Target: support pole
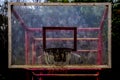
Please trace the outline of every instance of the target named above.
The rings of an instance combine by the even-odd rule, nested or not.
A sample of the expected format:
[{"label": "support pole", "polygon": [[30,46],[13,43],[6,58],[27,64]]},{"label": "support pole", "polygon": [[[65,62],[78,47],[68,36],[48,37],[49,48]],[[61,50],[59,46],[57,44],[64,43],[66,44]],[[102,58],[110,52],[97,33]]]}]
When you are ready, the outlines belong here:
[{"label": "support pole", "polygon": [[96,78],[96,80],[101,80],[99,78],[99,72],[95,73],[98,75]]},{"label": "support pole", "polygon": [[[43,80],[43,78],[44,77],[40,76],[39,80]],[[41,71],[40,74],[43,74]]]},{"label": "support pole", "polygon": [[26,71],[26,80],[30,80],[30,76],[28,71]]}]

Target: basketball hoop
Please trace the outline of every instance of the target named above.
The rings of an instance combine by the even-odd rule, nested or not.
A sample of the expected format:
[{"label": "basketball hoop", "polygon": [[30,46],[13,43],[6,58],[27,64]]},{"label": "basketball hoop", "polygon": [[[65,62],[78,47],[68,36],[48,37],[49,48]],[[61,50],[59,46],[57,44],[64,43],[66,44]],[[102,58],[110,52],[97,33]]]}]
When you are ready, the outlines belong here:
[{"label": "basketball hoop", "polygon": [[68,64],[69,64],[70,56],[70,52],[71,54],[72,49],[68,48],[48,48],[44,50],[45,58],[45,62],[48,64],[59,65],[63,65],[61,66]]}]

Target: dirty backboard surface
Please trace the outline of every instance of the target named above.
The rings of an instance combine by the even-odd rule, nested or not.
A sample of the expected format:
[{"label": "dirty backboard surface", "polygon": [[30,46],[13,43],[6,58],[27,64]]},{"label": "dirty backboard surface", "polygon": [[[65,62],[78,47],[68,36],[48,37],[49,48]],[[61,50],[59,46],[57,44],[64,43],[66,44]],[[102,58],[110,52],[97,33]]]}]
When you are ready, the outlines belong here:
[{"label": "dirty backboard surface", "polygon": [[8,6],[8,11],[9,35],[9,67],[12,68],[53,68],[62,67],[60,66],[67,68],[110,68],[111,66],[111,4],[109,3],[9,3]]}]

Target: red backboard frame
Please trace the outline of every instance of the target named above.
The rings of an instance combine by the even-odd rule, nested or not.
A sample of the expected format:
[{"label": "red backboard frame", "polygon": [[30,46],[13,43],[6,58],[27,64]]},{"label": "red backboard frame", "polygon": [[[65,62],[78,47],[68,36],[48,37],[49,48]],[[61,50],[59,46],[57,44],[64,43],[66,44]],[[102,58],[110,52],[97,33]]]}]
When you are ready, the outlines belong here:
[{"label": "red backboard frame", "polygon": [[74,32],[74,38],[73,41],[74,39],[74,44],[73,49],[70,50],[75,51],[77,50],[77,28],[75,27],[43,27],[43,50],[47,49],[46,48],[46,31],[49,30],[73,30]]}]

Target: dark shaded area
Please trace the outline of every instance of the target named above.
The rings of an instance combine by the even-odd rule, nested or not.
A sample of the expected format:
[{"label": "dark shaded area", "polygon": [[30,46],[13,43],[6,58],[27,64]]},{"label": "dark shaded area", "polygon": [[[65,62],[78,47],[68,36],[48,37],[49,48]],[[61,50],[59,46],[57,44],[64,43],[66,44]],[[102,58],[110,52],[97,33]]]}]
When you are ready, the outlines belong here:
[{"label": "dark shaded area", "polygon": [[[12,79],[13,80],[32,80],[32,76],[31,78],[32,74],[31,76],[31,71],[27,71],[23,69],[11,69],[13,70],[9,70],[9,74],[8,77],[9,75],[8,79],[5,80],[11,79],[10,80]],[[43,80],[89,80],[87,79],[92,80],[96,80],[96,77],[72,77],[68,76],[70,77],[43,77]],[[115,79],[113,76],[112,71],[110,70],[103,70],[101,71],[100,72],[100,78],[99,76],[100,80],[110,80]],[[70,73],[94,73],[97,71],[67,71]],[[34,75],[34,79],[37,80],[39,79],[39,77],[35,77]],[[63,73],[62,71],[61,73]]]},{"label": "dark shaded area", "polygon": [[113,7],[112,10],[112,73],[114,76],[113,80],[114,79],[118,79],[117,78],[119,79],[119,77],[120,79],[119,74],[117,74],[120,70],[119,66],[120,68],[119,64],[120,66],[120,62],[118,62],[119,56],[119,54],[115,54],[119,52],[120,52],[119,50],[120,48],[119,49],[120,45],[120,41],[119,43],[120,39],[120,35],[119,31],[120,33],[120,28],[117,27],[120,25],[120,11],[119,13],[120,7],[119,8],[120,4],[118,0],[118,3],[115,4],[111,7]]}]

